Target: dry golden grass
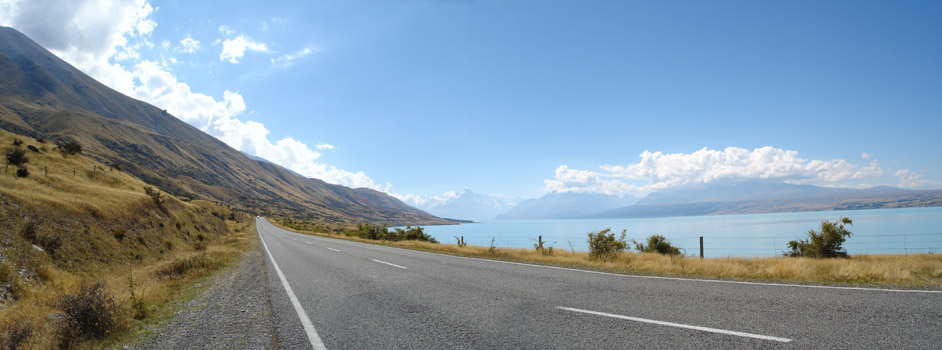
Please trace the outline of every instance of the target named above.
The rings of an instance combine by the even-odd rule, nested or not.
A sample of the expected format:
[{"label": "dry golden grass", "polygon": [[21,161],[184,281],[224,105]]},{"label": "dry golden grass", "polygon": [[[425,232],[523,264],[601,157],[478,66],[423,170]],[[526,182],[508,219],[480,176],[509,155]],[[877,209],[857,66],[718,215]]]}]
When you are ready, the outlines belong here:
[{"label": "dry golden grass", "polygon": [[[27,325],[32,330],[24,349],[47,349],[57,346],[57,336],[63,325],[59,303],[63,296],[75,292],[81,285],[94,281],[103,281],[106,293],[117,305],[116,325],[105,338],[78,342],[74,348],[97,348],[124,336],[132,335],[140,326],[160,313],[161,307],[169,300],[179,297],[180,291],[237,260],[243,252],[257,245],[257,238],[251,231],[252,216],[232,212],[229,208],[203,201],[182,202],[166,194],[163,205],[158,205],[143,191],[147,184],[132,176],[82,156],[66,156],[54,150],[52,144],[0,131],[0,152],[5,155],[15,139],[44,150],[40,152],[27,151],[29,176],[17,179],[14,167],[8,166],[0,175],[0,347],[8,337],[8,325]],[[138,308],[133,307],[130,283],[133,279]],[[142,311],[153,316],[142,320],[134,319]],[[47,248],[41,252],[34,244]]]},{"label": "dry golden grass", "polygon": [[[587,252],[573,252],[556,248],[551,256],[532,249],[491,248],[471,245],[460,247],[453,244],[432,243],[416,241],[389,242],[368,240],[344,235],[299,231],[282,227],[295,232],[381,245],[453,255],[556,266],[579,268],[626,274],[634,274],[738,280],[867,285],[890,287],[942,290],[942,254],[880,255],[856,255],[846,259],[825,259],[774,257],[740,258],[701,258],[663,255],[652,253],[621,253],[612,261],[591,260]],[[270,220],[274,225],[279,225],[278,221]]]}]

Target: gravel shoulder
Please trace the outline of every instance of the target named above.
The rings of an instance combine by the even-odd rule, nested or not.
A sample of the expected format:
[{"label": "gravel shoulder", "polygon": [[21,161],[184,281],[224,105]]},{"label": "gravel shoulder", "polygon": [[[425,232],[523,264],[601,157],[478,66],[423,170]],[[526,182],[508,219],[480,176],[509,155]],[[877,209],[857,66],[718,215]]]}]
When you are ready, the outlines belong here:
[{"label": "gravel shoulder", "polygon": [[274,332],[270,296],[263,255],[258,248],[246,253],[242,261],[235,266],[220,272],[205,281],[191,287],[203,289],[197,297],[170,307],[179,311],[168,319],[151,326],[123,349],[278,349],[278,343]]}]

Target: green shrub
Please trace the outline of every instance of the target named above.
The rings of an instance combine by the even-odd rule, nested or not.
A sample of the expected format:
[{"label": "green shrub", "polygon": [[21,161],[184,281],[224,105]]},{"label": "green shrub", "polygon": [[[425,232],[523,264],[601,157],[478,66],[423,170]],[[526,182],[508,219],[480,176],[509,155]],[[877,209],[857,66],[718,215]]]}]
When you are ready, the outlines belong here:
[{"label": "green shrub", "polygon": [[56,142],[57,147],[63,154],[68,155],[75,155],[81,153],[83,146],[77,141],[68,137],[67,139],[61,140]]},{"label": "green shrub", "polygon": [[104,337],[116,327],[116,315],[117,309],[114,299],[110,296],[106,295],[103,283],[99,282],[82,285],[75,294],[66,294],[58,303],[64,314],[63,323],[59,329],[60,341],[60,346],[68,348],[77,341],[86,338],[98,339]]},{"label": "green shrub", "polygon": [[587,241],[590,249],[589,255],[590,259],[597,260],[614,260],[617,255],[629,246],[625,239],[627,230],[623,230],[619,238],[615,238],[615,233],[611,232],[611,228],[607,228],[597,233],[589,232]]},{"label": "green shrub", "polygon": [[538,238],[537,242],[534,246],[535,250],[541,253],[542,255],[547,256],[553,255],[553,251],[554,249],[552,245],[548,247],[545,246],[546,242],[542,240],[542,236],[538,236]]},{"label": "green shrub", "polygon": [[14,166],[19,166],[28,162],[29,160],[27,156],[25,151],[19,148],[13,148],[7,150],[5,156],[7,163]]},{"label": "green shrub", "polygon": [[813,229],[808,232],[809,238],[805,240],[790,241],[787,246],[792,250],[785,253],[786,256],[795,257],[830,258],[841,257],[848,257],[847,252],[843,249],[842,245],[845,241],[846,237],[850,237],[852,233],[844,227],[847,225],[852,225],[852,220],[843,216],[840,220],[834,222],[825,220],[821,224],[821,231],[817,232]]},{"label": "green shrub", "polygon": [[663,235],[653,235],[647,238],[647,244],[640,243],[634,240],[632,242],[637,250],[641,252],[657,253],[667,255],[675,255],[680,254],[680,250],[678,247],[674,247]]},{"label": "green shrub", "polygon": [[457,242],[456,245],[459,247],[463,247],[467,245],[467,244],[464,239],[463,235],[459,238],[458,236],[454,236]]}]

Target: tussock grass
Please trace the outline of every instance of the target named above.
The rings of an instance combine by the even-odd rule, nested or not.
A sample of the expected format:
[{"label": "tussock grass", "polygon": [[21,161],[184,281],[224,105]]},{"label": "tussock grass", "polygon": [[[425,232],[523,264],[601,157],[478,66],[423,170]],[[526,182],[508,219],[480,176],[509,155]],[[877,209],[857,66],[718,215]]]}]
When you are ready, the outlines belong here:
[{"label": "tussock grass", "polygon": [[536,249],[495,248],[469,245],[460,247],[454,244],[438,244],[415,241],[375,241],[335,234],[293,230],[286,227],[290,231],[327,237],[452,255],[596,270],[618,273],[736,280],[871,285],[875,286],[942,290],[942,254],[878,255],[853,255],[848,258],[836,259],[825,259],[778,257],[736,258],[701,258],[662,254],[628,252],[619,254],[612,259],[592,259],[589,253],[558,250],[549,256]]},{"label": "tussock grass", "polygon": [[[181,291],[238,260],[242,252],[257,246],[257,237],[251,234],[252,216],[234,211],[225,206],[198,200],[184,202],[162,192],[157,200],[146,192],[147,183],[80,154],[68,155],[46,148],[36,140],[0,131],[0,152],[12,147],[14,137],[23,140],[21,147],[38,146],[26,152],[30,174],[25,178],[17,178],[12,166],[0,167],[0,347],[11,345],[24,349],[75,348],[98,348],[130,335],[155,316],[168,301],[180,297]],[[109,327],[90,330],[85,320],[111,313]]]}]

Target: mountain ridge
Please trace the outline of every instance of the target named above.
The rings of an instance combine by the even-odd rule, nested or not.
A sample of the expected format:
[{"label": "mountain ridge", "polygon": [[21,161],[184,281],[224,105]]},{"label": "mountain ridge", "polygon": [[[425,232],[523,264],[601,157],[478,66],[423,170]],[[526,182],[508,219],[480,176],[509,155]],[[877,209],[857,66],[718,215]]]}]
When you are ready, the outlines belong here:
[{"label": "mountain ridge", "polygon": [[73,138],[83,144],[89,157],[122,169],[179,197],[223,202],[259,214],[291,216],[328,222],[343,223],[368,222],[398,224],[451,223],[414,208],[378,191],[349,188],[299,176],[282,167],[253,160],[222,142],[158,108],[111,89],[73,67],[13,28],[0,27],[0,74],[6,78],[0,82],[0,128],[23,135],[55,139]]}]

